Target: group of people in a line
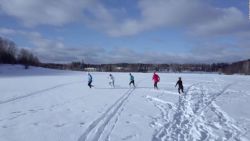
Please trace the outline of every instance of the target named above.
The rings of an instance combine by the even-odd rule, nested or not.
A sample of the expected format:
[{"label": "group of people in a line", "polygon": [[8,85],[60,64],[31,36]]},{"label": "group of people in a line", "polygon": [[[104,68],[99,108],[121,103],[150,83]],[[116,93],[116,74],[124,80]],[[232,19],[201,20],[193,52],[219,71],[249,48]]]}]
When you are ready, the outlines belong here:
[{"label": "group of people in a line", "polygon": [[[160,78],[158,74],[155,71],[152,78],[153,81],[154,89],[158,89],[158,83],[160,82]],[[184,89],[181,77],[179,77],[179,78],[175,86],[175,87],[178,86],[178,90],[179,94],[184,93]],[[109,85],[114,88],[115,88],[115,77],[111,74],[110,73],[108,77],[109,83]],[[132,85],[135,89],[136,86],[135,85],[135,80],[134,76],[130,73],[129,74],[130,80],[129,84],[130,88]],[[95,87],[92,85],[93,79],[93,78],[91,74],[89,72],[88,75],[88,84],[89,88]]]}]

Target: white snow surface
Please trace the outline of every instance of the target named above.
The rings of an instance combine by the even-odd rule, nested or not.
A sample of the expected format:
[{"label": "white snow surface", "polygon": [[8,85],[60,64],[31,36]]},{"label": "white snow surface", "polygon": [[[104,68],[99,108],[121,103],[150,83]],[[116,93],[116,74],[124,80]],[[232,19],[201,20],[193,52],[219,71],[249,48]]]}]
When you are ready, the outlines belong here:
[{"label": "white snow surface", "polygon": [[[108,83],[108,72],[98,73],[92,73],[94,89],[87,88],[87,72],[63,71],[32,67],[25,71],[22,66],[0,65],[0,141],[197,141],[226,141],[230,140],[234,141],[245,141],[250,140],[250,113],[249,109],[250,105],[250,76],[230,75],[206,74],[159,73],[161,80],[159,84],[159,90],[153,90],[152,73],[133,73],[136,84],[136,88],[129,87],[129,73],[112,73],[115,78],[115,88],[111,88]],[[182,77],[184,85],[184,94],[179,95],[176,88],[174,87],[178,77]]]}]

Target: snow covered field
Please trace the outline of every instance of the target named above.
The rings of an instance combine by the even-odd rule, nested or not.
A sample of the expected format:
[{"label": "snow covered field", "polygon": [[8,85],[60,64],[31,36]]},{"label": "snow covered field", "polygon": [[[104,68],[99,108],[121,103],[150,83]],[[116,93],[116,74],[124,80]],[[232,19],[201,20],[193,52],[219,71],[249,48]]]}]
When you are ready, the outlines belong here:
[{"label": "snow covered field", "polygon": [[[152,73],[134,73],[137,89],[129,88],[129,77],[128,73],[113,73],[115,78],[116,88],[110,88],[108,85],[108,73],[92,73],[94,81],[95,88],[91,89],[87,88],[87,74],[83,72],[63,71],[38,68],[32,68],[28,70],[24,70],[22,66],[18,66],[0,65],[0,141],[111,141],[168,141],[217,140],[221,141],[236,140],[250,140],[250,77],[235,75],[230,76],[213,74],[188,74],[160,73],[161,81],[159,85],[159,91],[152,88]],[[177,90],[174,86],[179,76],[183,79],[185,90],[185,95],[178,96]]]}]

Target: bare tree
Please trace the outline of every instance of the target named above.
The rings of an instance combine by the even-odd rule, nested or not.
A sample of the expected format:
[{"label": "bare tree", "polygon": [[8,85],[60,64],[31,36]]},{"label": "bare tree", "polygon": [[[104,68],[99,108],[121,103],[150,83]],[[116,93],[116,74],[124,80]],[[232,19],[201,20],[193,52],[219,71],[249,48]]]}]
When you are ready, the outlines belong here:
[{"label": "bare tree", "polygon": [[15,64],[16,62],[16,55],[17,49],[15,43],[6,39],[0,37],[0,63],[6,63]]}]

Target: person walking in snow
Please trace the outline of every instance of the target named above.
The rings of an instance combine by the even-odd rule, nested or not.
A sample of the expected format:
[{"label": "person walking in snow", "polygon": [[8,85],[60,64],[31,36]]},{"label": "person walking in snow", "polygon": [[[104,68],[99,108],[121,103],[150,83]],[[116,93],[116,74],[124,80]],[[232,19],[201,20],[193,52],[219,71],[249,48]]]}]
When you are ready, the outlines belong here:
[{"label": "person walking in snow", "polygon": [[130,72],[129,76],[130,74],[130,81],[129,85],[130,87],[132,83],[134,88],[135,86],[134,77]]},{"label": "person walking in snow", "polygon": [[160,80],[160,78],[158,74],[156,74],[156,70],[153,75],[152,79],[154,82],[154,89],[158,89],[158,83]]},{"label": "person walking in snow", "polygon": [[88,84],[89,88],[92,88],[93,87],[92,83],[93,79],[91,74],[89,72],[88,75]]},{"label": "person walking in snow", "polygon": [[183,84],[180,76],[179,79],[176,84],[175,87],[178,85],[178,91],[180,95],[182,91],[183,94],[184,93],[184,89]]},{"label": "person walking in snow", "polygon": [[114,88],[115,87],[114,82],[115,84],[115,79],[113,75],[111,73],[109,76],[109,85]]}]

